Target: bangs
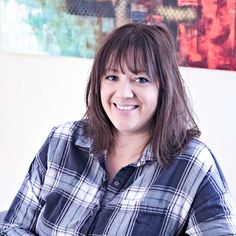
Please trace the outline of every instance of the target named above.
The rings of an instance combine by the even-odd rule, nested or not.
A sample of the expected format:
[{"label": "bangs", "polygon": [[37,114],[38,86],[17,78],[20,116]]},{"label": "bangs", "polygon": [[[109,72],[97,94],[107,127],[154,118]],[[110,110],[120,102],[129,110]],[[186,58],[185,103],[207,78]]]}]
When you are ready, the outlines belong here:
[{"label": "bangs", "polygon": [[154,54],[147,43],[148,40],[142,39],[141,35],[135,34],[130,35],[128,34],[122,37],[118,40],[112,41],[114,42],[109,42],[106,46],[106,52],[103,59],[103,63],[104,67],[102,70],[104,75],[107,70],[116,71],[120,69],[123,73],[126,66],[132,73],[136,74],[144,72],[148,75],[151,80],[155,80],[155,72],[156,70],[155,65]]}]

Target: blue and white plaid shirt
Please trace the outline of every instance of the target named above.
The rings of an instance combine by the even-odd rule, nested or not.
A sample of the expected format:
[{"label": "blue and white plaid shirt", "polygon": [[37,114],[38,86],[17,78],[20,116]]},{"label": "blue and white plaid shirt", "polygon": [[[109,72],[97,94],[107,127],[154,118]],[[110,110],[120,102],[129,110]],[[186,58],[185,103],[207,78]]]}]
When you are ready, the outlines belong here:
[{"label": "blue and white plaid shirt", "polygon": [[54,128],[32,163],[28,173],[7,214],[0,230],[0,235],[36,235],[47,236],[51,235],[60,236],[85,235],[96,236],[101,235],[106,236],[134,236],[145,235],[149,236],[196,235],[236,235],[236,223],[235,212],[231,205],[232,201],[223,176],[215,158],[206,146],[198,140],[194,140],[177,156],[173,160],[172,164],[167,168],[163,168],[152,158],[149,145],[145,150],[140,160],[121,169],[111,183],[107,186],[107,174],[104,166],[105,154],[97,157],[89,152],[92,139],[84,136],[83,121],[67,123]]}]

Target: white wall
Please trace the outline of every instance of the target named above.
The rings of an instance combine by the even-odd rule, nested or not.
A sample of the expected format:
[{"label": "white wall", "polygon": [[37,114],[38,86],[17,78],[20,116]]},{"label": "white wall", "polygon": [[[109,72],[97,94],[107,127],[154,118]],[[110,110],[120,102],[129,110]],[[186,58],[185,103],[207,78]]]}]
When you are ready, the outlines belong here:
[{"label": "white wall", "polygon": [[[61,123],[71,120],[76,120],[81,118],[85,110],[84,103],[84,89],[92,61],[87,59],[57,57],[35,56],[11,54],[0,51],[0,190],[0,211],[8,208],[22,181],[26,173],[30,163],[52,127]],[[236,72],[212,70],[181,68],[182,73],[191,94],[194,107],[198,117],[200,126],[203,132],[202,139],[212,148],[220,163],[230,186],[234,199],[236,203],[236,186],[234,182],[236,178],[235,166],[236,162],[234,147],[236,143],[235,133],[236,129],[236,111],[235,107],[236,95]]]}]

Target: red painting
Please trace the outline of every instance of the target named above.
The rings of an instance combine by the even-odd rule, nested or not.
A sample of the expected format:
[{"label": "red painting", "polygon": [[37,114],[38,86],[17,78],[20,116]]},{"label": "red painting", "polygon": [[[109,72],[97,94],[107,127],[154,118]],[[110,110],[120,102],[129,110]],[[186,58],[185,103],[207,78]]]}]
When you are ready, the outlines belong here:
[{"label": "red painting", "polygon": [[189,1],[179,0],[177,5],[182,6],[187,5],[195,7],[198,13],[198,16],[195,22],[191,23],[191,22],[186,23],[184,22],[178,24],[178,32],[177,36],[180,56],[183,64],[186,63],[191,66],[196,67],[201,67],[215,69],[236,70],[236,0],[213,0]]},{"label": "red painting", "polygon": [[[177,40],[180,61],[180,65],[184,66],[208,68],[213,69],[236,70],[236,0],[164,0],[160,1],[156,0],[150,1],[141,0],[139,1],[133,1],[133,7],[131,3],[131,17],[132,15],[132,8],[136,7],[138,10],[138,5],[142,6],[142,11],[146,12],[145,21],[148,24],[152,24],[156,22],[165,22],[172,31]],[[131,20],[135,22],[135,18]]]}]

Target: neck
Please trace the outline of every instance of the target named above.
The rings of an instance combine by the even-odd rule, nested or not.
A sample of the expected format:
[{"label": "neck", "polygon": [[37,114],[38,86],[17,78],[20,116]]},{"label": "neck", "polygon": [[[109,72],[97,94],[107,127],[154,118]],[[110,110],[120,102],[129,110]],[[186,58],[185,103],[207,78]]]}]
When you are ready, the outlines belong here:
[{"label": "neck", "polygon": [[132,159],[137,159],[139,158],[141,153],[147,144],[149,140],[149,133],[132,134],[126,133],[116,133],[115,136],[115,145],[112,151],[112,153],[116,155],[118,153],[120,157],[124,156],[124,157]]}]

